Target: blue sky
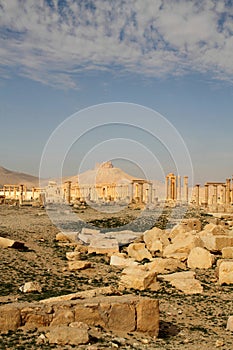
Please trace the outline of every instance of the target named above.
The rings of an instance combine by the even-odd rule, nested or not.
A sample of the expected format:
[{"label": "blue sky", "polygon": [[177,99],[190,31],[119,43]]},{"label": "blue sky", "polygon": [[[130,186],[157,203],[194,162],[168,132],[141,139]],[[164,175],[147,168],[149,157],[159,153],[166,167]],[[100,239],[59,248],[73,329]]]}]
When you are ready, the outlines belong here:
[{"label": "blue sky", "polygon": [[[97,104],[109,102],[126,102],[139,104],[156,110],[171,122],[181,135],[190,153],[194,169],[194,181],[202,183],[207,180],[221,181],[233,174],[233,152],[233,6],[232,1],[202,0],[194,1],[148,0],[84,1],[0,0],[0,105],[1,135],[0,166],[37,175],[43,148],[54,129],[69,116],[82,109]],[[84,151],[74,147],[65,170],[66,174],[75,172],[87,151],[99,140],[98,135],[93,132],[86,138]],[[163,152],[151,141],[151,147],[163,157]],[[141,134],[140,143],[147,146],[147,137]],[[126,131],[128,138],[137,138],[130,130]],[[97,155],[96,162],[105,160],[104,156]],[[156,173],[149,176],[156,178]],[[123,131],[119,129],[119,137]],[[109,122],[113,121],[109,115]]]}]

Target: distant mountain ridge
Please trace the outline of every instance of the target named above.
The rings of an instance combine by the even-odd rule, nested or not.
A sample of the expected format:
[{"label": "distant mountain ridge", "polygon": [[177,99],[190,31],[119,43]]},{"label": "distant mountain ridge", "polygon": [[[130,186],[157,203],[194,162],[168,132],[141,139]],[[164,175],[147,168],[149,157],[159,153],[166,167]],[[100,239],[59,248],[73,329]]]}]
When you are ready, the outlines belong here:
[{"label": "distant mountain ridge", "polygon": [[38,187],[39,185],[39,178],[35,176],[28,174],[20,172],[13,171],[0,166],[0,187],[3,187],[3,185],[11,184],[12,185],[18,185],[23,184],[30,188],[33,187]]}]

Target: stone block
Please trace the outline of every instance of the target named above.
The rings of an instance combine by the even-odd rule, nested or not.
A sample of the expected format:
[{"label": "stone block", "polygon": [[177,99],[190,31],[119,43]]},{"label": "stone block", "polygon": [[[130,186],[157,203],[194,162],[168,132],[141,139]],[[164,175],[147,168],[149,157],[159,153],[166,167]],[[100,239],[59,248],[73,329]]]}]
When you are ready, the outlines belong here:
[{"label": "stone block", "polygon": [[74,251],[72,252],[66,252],[66,258],[71,261],[80,260],[81,254],[79,251]]},{"label": "stone block", "polygon": [[207,232],[209,231],[202,231],[200,235],[200,237],[204,245],[204,247],[210,251],[214,252],[221,251],[225,247],[233,247],[233,236],[221,235],[212,235],[214,234]]},{"label": "stone block", "polygon": [[145,232],[143,238],[144,241],[148,250],[153,253],[157,251],[158,251],[162,252],[164,247],[165,247],[170,244],[169,239],[168,241],[168,236],[165,231],[162,230],[156,227],[152,228],[152,229]]},{"label": "stone block", "polygon": [[88,332],[86,328],[80,328],[65,326],[58,326],[54,327],[51,327],[50,331],[46,334],[47,339],[48,339],[50,344],[57,344],[62,346],[67,345],[71,345],[76,346],[82,344],[87,344],[89,341],[89,336]]},{"label": "stone block", "polygon": [[160,274],[168,272],[174,272],[178,269],[182,269],[185,270],[186,268],[186,267],[185,263],[182,262],[177,259],[171,258],[156,258],[151,262],[144,265],[151,271],[154,271],[155,273]]},{"label": "stone block", "polygon": [[104,254],[111,255],[119,252],[119,247],[118,242],[116,239],[104,238],[94,238],[96,239],[92,239],[89,246],[88,247],[88,253]]},{"label": "stone block", "polygon": [[130,267],[126,268],[122,271],[122,275],[119,284],[119,288],[122,289],[128,288],[129,289],[131,288],[140,290],[144,290],[150,287],[150,285],[156,282],[156,273],[153,271],[148,270],[145,266],[137,266],[133,267]]},{"label": "stone block", "polygon": [[217,224],[218,225],[211,223],[207,224],[204,228],[204,231],[212,233],[214,235],[223,235],[228,234],[228,230],[222,226],[223,225]]},{"label": "stone block", "polygon": [[233,332],[233,316],[229,316],[227,323],[226,329],[232,332]]},{"label": "stone block", "polygon": [[233,284],[233,261],[222,261],[219,267],[219,272],[218,270],[219,276],[219,281],[220,285],[225,284]]},{"label": "stone block", "polygon": [[42,292],[42,288],[40,284],[36,281],[29,281],[31,282],[26,282],[24,285],[19,288],[20,291],[24,293],[28,293],[35,292],[41,293]]},{"label": "stone block", "polygon": [[1,306],[0,313],[0,332],[6,332],[10,330],[15,330],[21,326],[21,317],[20,310],[15,306],[7,305],[3,305],[5,306]]},{"label": "stone block", "polygon": [[7,238],[1,237],[0,238],[0,248],[9,248],[20,249],[24,249],[26,248],[24,243],[22,242],[15,241]]},{"label": "stone block", "polygon": [[78,232],[74,232],[70,231],[72,232],[60,232],[56,235],[56,239],[57,241],[66,242],[77,242],[78,238]]},{"label": "stone block", "polygon": [[110,261],[110,265],[120,267],[118,268],[123,268],[131,266],[135,266],[139,264],[132,258],[128,258],[125,254],[121,253],[119,253],[111,256]]},{"label": "stone block", "polygon": [[224,247],[222,250],[222,258],[225,259],[233,259],[233,247]]},{"label": "stone block", "polygon": [[157,277],[160,281],[160,279],[164,280],[168,282],[177,289],[181,291],[185,294],[198,294],[203,292],[203,288],[200,282],[201,281],[196,280],[195,277],[195,273],[191,271],[186,271],[184,272],[179,272],[167,275],[158,275]]},{"label": "stone block", "polygon": [[172,243],[165,248],[163,253],[163,257],[170,258],[177,258],[181,260],[185,260],[187,259],[190,252],[194,247],[202,247],[203,243],[201,239],[196,235],[194,231],[190,231],[192,232],[188,232],[181,234],[178,235],[173,239]]},{"label": "stone block", "polygon": [[80,261],[76,260],[78,261],[68,261],[68,267],[70,271],[81,270],[88,269],[86,268],[91,268],[92,266],[90,262],[86,261],[78,260]]},{"label": "stone block", "polygon": [[157,337],[159,332],[159,304],[158,300],[154,299],[141,299],[137,305],[136,311],[137,313],[137,331],[142,332],[147,332],[150,336],[155,337]]},{"label": "stone block", "polygon": [[204,248],[200,247],[194,247],[190,252],[187,262],[187,266],[192,269],[198,268],[199,269],[208,269],[212,267],[214,261],[214,257],[213,256],[209,251]]},{"label": "stone block", "polygon": [[145,259],[149,259],[150,260],[152,259],[152,255],[151,254],[146,248],[144,243],[133,243],[128,246],[127,251],[129,256],[137,261],[141,261]]},{"label": "stone block", "polygon": [[201,222],[200,220],[195,218],[190,218],[192,219],[183,219],[182,222],[173,227],[170,233],[170,238],[173,239],[177,234],[181,234],[192,231],[199,232],[201,229]]}]

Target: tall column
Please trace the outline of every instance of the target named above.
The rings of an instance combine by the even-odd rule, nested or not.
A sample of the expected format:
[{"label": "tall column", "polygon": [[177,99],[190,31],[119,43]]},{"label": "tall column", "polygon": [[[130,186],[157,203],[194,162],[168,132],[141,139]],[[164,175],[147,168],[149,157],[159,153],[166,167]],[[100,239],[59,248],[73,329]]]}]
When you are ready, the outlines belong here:
[{"label": "tall column", "polygon": [[181,178],[180,174],[177,178],[177,197],[178,201],[181,201]]},{"label": "tall column", "polygon": [[217,185],[216,184],[212,185],[214,186],[214,191],[213,200],[213,204],[217,204],[218,194],[217,189]]},{"label": "tall column", "polygon": [[139,199],[141,204],[142,202],[143,204],[143,183],[139,184],[139,189],[140,187],[139,194],[140,199]]},{"label": "tall column", "polygon": [[24,186],[24,200],[28,199],[27,198],[27,188],[28,187]]},{"label": "tall column", "polygon": [[66,184],[65,201],[68,205],[69,203],[70,205],[71,199],[71,181],[68,181],[64,184]]},{"label": "tall column", "polygon": [[184,197],[186,202],[188,202],[188,176],[184,176]]},{"label": "tall column", "polygon": [[19,192],[19,204],[22,205],[23,203],[23,193],[24,185],[20,185]]},{"label": "tall column", "polygon": [[231,180],[229,178],[227,179],[226,180],[226,205],[229,205],[230,203],[230,184]]},{"label": "tall column", "polygon": [[222,185],[223,196],[222,201],[224,205],[226,202],[226,185],[224,185],[226,184]]},{"label": "tall column", "polygon": [[133,181],[130,185],[130,200],[133,201],[134,197],[134,185]]},{"label": "tall column", "polygon": [[170,177],[166,176],[166,199],[169,200],[170,198],[170,193],[169,182],[169,178]]},{"label": "tall column", "polygon": [[14,186],[14,199],[16,199],[16,186]]},{"label": "tall column", "polygon": [[5,184],[3,187],[4,195],[5,197],[6,189]]},{"label": "tall column", "polygon": [[152,183],[149,183],[149,187],[148,198],[148,202],[151,203],[152,203],[152,194],[153,188]]},{"label": "tall column", "polygon": [[196,205],[199,206],[200,202],[200,184],[197,184],[196,187]]},{"label": "tall column", "polygon": [[35,191],[35,187],[32,187],[32,198],[34,201]]},{"label": "tall column", "polygon": [[209,185],[207,184],[205,184],[205,206],[207,207],[208,206],[209,198]]}]

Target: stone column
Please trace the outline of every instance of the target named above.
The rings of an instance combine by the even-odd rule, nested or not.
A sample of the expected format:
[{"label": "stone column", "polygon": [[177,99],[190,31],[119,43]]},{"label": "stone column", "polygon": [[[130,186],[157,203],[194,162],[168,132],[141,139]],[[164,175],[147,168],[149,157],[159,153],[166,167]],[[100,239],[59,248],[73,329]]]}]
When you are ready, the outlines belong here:
[{"label": "stone column", "polygon": [[181,201],[181,176],[178,176],[177,179],[177,197],[178,201]]},{"label": "stone column", "polygon": [[16,186],[14,186],[14,199],[16,199]]},{"label": "stone column", "polygon": [[205,206],[207,207],[208,206],[209,198],[209,185],[207,184],[205,184]]},{"label": "stone column", "polygon": [[10,199],[11,197],[11,186],[9,186],[8,189],[8,195]]},{"label": "stone column", "polygon": [[213,200],[213,204],[217,204],[218,197],[217,186],[216,184],[212,185],[214,186],[214,191]]},{"label": "stone column", "polygon": [[35,187],[32,187],[32,199],[34,200],[35,191]]},{"label": "stone column", "polygon": [[152,203],[152,197],[153,187],[152,183],[149,183],[149,187],[148,198],[148,202],[149,204]]},{"label": "stone column", "polygon": [[227,179],[226,180],[226,205],[229,205],[230,203],[230,184],[231,180],[229,178]]},{"label": "stone column", "polygon": [[65,202],[68,204],[70,204],[71,200],[71,181],[68,181],[64,184],[66,184],[65,190],[66,188],[65,195]]},{"label": "stone column", "polygon": [[196,205],[199,206],[200,202],[200,184],[197,184],[196,187]]},{"label": "stone column", "polygon": [[19,190],[19,204],[22,205],[23,203],[23,195],[24,185],[20,185]]},{"label": "stone column", "polygon": [[169,178],[170,177],[166,176],[166,199],[169,200],[170,196],[170,187]]},{"label": "stone column", "polygon": [[184,197],[186,202],[188,202],[188,176],[184,176]]},{"label": "stone column", "polygon": [[223,196],[222,201],[224,205],[226,202],[226,185],[222,185]]},{"label": "stone column", "polygon": [[3,187],[4,195],[5,197],[6,189],[5,184]]},{"label": "stone column", "polygon": [[156,203],[156,190],[154,187],[153,192],[153,202]]},{"label": "stone column", "polygon": [[143,203],[143,183],[140,183],[139,186],[139,197],[140,203]]}]

